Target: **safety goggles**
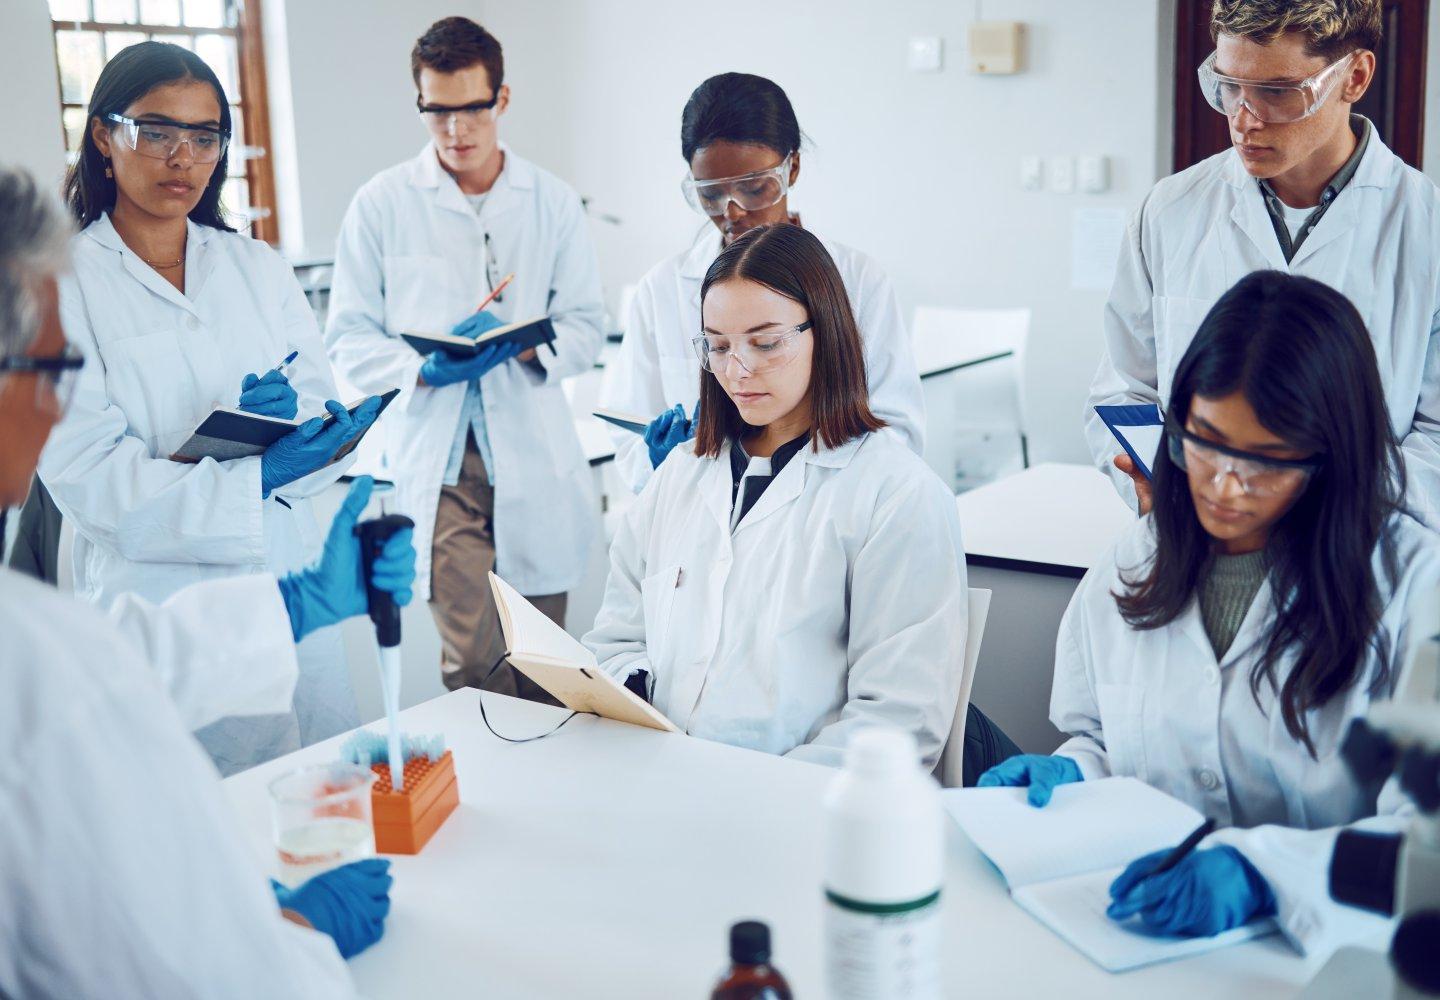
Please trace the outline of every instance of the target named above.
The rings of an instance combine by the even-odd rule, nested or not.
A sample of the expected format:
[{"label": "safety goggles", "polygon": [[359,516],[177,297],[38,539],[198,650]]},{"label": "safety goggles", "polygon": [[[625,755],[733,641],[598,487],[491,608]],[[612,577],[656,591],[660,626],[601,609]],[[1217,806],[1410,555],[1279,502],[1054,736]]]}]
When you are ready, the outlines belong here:
[{"label": "safety goggles", "polygon": [[456,107],[423,104],[418,96],[416,100],[417,110],[429,128],[438,133],[453,137],[461,130],[473,130],[492,119],[494,110],[499,100],[499,92],[490,99]]},{"label": "safety goggles", "polygon": [[709,217],[724,216],[731,201],[746,212],[759,211],[773,206],[786,197],[789,187],[791,156],[787,155],[776,167],[737,176],[707,180],[697,180],[689,175],[680,182],[687,202],[697,211]]},{"label": "safety goggles", "polygon": [[138,120],[112,113],[106,116],[108,120],[119,125],[117,131],[127,146],[141,155],[157,159],[168,160],[175,156],[182,145],[187,145],[194,161],[198,163],[215,163],[224,154],[230,139],[230,134],[216,127],[181,123],[162,120]]},{"label": "safety goggles", "polygon": [[1191,475],[1198,476],[1216,486],[1221,485],[1226,477],[1233,475],[1239,482],[1246,496],[1271,497],[1285,494],[1305,485],[1323,463],[1317,458],[1298,460],[1282,460],[1235,449],[1201,438],[1185,429],[1168,417],[1165,424],[1169,458],[1181,469]]},{"label": "safety goggles", "polygon": [[752,375],[769,373],[786,366],[798,355],[798,336],[812,327],[812,322],[808,320],[790,329],[777,333],[752,334],[733,337],[711,334],[702,335],[693,339],[692,344],[704,370],[718,374],[726,373],[732,358],[739,363],[743,370]]},{"label": "safety goggles", "polygon": [[1234,117],[1242,107],[1266,124],[1283,124],[1301,121],[1315,114],[1324,104],[1343,79],[1343,69],[1348,67],[1359,50],[1354,50],[1304,80],[1290,82],[1256,81],[1226,76],[1215,71],[1216,53],[1212,53],[1198,68],[1199,83],[1207,102],[1216,110],[1229,117]]},{"label": "safety goggles", "polygon": [[70,349],[63,356],[35,357],[24,355],[0,356],[0,380],[9,375],[33,375],[36,408],[42,410],[54,409],[62,415],[67,410],[78,381],[78,373],[84,364],[84,358]]}]

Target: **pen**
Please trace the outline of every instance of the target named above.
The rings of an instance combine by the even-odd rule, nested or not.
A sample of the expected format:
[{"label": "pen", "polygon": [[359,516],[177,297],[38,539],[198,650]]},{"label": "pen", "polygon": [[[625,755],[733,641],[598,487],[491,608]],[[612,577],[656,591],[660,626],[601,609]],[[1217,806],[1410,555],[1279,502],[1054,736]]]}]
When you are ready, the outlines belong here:
[{"label": "pen", "polygon": [[499,283],[484,299],[477,308],[476,312],[483,311],[491,302],[495,301],[500,294],[515,277],[515,273],[512,272],[499,282]]},{"label": "pen", "polygon": [[1213,818],[1208,818],[1178,845],[1153,869],[1132,885],[1132,889],[1147,878],[1167,872],[1176,866],[1190,853],[1196,848],[1199,843],[1215,829],[1216,823]]},{"label": "pen", "polygon": [[292,350],[283,360],[266,373],[275,372],[286,374],[283,370],[297,358],[299,353],[298,350]]}]

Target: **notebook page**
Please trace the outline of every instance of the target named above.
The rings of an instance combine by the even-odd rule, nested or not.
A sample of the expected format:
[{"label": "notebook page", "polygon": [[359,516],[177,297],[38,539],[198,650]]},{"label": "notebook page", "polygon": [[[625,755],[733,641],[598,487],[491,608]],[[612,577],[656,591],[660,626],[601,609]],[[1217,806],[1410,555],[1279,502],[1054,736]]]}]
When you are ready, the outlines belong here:
[{"label": "notebook page", "polygon": [[547,658],[580,667],[595,665],[593,653],[537,609],[504,580],[492,573],[490,577],[508,613],[510,653]]}]

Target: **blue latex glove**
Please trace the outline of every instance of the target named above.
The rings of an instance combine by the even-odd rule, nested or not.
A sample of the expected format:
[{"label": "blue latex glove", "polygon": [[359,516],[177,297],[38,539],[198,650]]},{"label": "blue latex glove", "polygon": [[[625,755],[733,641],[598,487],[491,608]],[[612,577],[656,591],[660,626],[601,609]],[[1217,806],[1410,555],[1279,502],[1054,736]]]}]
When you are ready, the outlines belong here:
[{"label": "blue latex glove", "polygon": [[[658,468],[665,458],[674,447],[694,437],[695,431],[694,421],[686,417],[682,405],[678,404],[652,420],[645,431],[644,438],[648,450],[652,468]],[[696,409],[698,416],[698,403]]]},{"label": "blue latex glove", "polygon": [[1059,756],[1022,754],[1008,759],[984,772],[977,781],[977,787],[1028,786],[1027,798],[1030,805],[1041,808],[1051,800],[1055,786],[1084,780],[1079,768],[1072,759]]},{"label": "blue latex glove", "polygon": [[295,430],[268,447],[261,457],[262,496],[268,497],[272,491],[313,472],[327,464],[341,447],[369,427],[379,413],[381,402],[380,397],[372,396],[363,403],[352,417],[343,405],[333,400],[326,401],[325,408],[335,419],[327,424],[321,417],[312,418]]},{"label": "blue latex glove", "polygon": [[[366,475],[356,478],[332,523],[319,562],[309,569],[282,578],[278,582],[291,622],[293,636],[297,642],[312,631],[368,612],[368,606],[360,541],[355,531],[356,524],[372,494],[373,480]],[[411,601],[416,558],[412,540],[413,530],[405,527],[388,538],[373,564],[372,578],[377,588],[391,594],[398,605],[403,607]]]},{"label": "blue latex glove", "polygon": [[252,373],[246,374],[242,380],[242,390],[237,407],[246,412],[285,419],[293,419],[298,411],[298,396],[284,374],[271,370],[261,378]]},{"label": "blue latex glove", "polygon": [[[521,353],[517,344],[493,344],[482,349],[473,358],[440,350],[430,354],[420,369],[420,376],[428,386],[437,387],[478,379],[490,371]],[[456,336],[475,338],[487,331],[505,325],[482,309],[455,326],[450,333]]]},{"label": "blue latex glove", "polygon": [[292,889],[272,880],[271,885],[280,907],[300,914],[317,930],[333,938],[341,955],[348,960],[382,938],[384,921],[390,909],[389,893],[393,880],[389,873],[390,861],[371,858],[327,871]]},{"label": "blue latex glove", "polygon": [[1264,877],[1232,846],[1193,851],[1171,870],[1144,879],[1169,853],[1168,849],[1155,852],[1134,860],[1110,886],[1111,901],[1106,914],[1120,922],[1137,915],[1149,930],[1166,935],[1211,936],[1246,923],[1254,917],[1274,914],[1276,906],[1274,895]]}]

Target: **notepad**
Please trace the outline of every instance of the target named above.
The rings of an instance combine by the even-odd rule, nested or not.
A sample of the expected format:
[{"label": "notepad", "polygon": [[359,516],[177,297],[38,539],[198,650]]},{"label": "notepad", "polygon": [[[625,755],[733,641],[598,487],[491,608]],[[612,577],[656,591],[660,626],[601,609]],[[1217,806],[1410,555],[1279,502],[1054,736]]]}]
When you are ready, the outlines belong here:
[{"label": "notepad", "polygon": [[[199,424],[189,437],[170,457],[171,461],[195,463],[205,458],[224,461],[261,455],[272,444],[297,429],[309,419],[288,419],[256,414],[232,408],[216,408]],[[369,431],[368,427],[339,448],[328,464],[341,460],[353,450]],[[381,395],[381,413],[399,393],[399,389],[390,389]],[[366,396],[347,405],[346,409],[352,416],[370,396]],[[323,419],[327,426],[335,421],[335,417],[327,412]]]},{"label": "notepad", "polygon": [[605,718],[669,732],[679,731],[665,716],[597,666],[593,653],[530,603],[511,586],[492,572],[489,576],[499,615],[509,662],[572,711],[595,714]]},{"label": "notepad", "polygon": [[604,409],[596,409],[591,412],[595,417],[628,431],[643,436],[649,427],[650,421],[643,417],[619,411]]},{"label": "notepad", "polygon": [[1133,778],[1109,778],[1058,786],[1049,805],[1041,809],[1028,805],[1025,788],[976,788],[948,790],[942,793],[947,811],[1005,878],[1014,901],[1104,970],[1118,972],[1216,949],[1274,932],[1274,920],[1264,918],[1212,937],[1173,937],[1150,933],[1136,920],[1119,923],[1106,916],[1110,885],[1129,863],[1142,855],[1175,846],[1204,820],[1192,807]]},{"label": "notepad", "polygon": [[523,351],[543,344],[549,345],[552,354],[556,353],[553,344],[556,338],[552,321],[546,316],[493,328],[473,338],[451,334],[404,332],[400,334],[401,338],[420,354],[427,355],[442,349],[457,355],[473,357],[483,348],[494,344],[514,343]]},{"label": "notepad", "polygon": [[1161,413],[1158,407],[1153,404],[1129,404],[1125,405],[1104,405],[1095,407],[1096,412],[1147,479],[1153,479],[1153,463],[1163,441],[1164,429]]}]

